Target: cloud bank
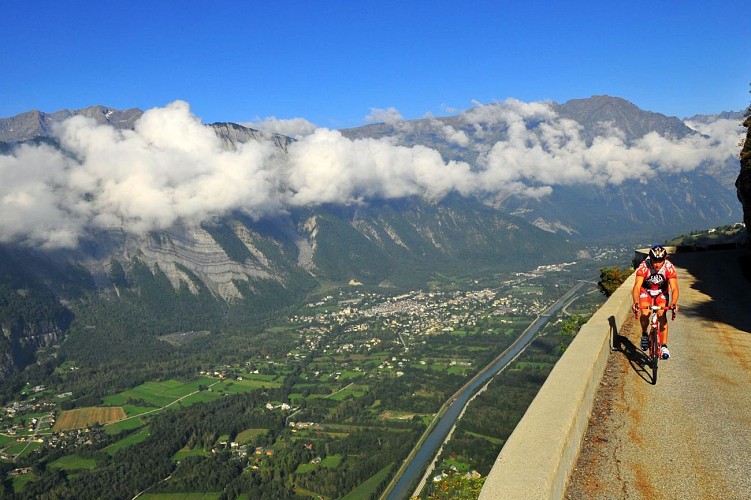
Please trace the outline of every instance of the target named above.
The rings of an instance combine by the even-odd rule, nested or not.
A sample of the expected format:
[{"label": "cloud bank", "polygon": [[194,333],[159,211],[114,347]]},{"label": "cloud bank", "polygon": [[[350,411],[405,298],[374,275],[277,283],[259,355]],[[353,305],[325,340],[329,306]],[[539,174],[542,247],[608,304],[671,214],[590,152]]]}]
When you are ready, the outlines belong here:
[{"label": "cloud bank", "polygon": [[313,133],[317,127],[312,123],[302,118],[280,119],[273,116],[262,120],[258,119],[256,121],[242,124],[247,127],[263,131],[269,133],[275,133],[296,139],[300,139]]},{"label": "cloud bank", "polygon": [[[285,156],[269,141],[250,142],[228,151],[215,133],[192,114],[187,103],[180,101],[145,112],[133,130],[117,130],[80,116],[68,119],[53,131],[63,151],[44,145],[22,145],[7,155],[0,155],[0,242],[20,241],[45,247],[71,247],[91,228],[118,228],[137,234],[168,228],[177,223],[196,223],[237,209],[258,218],[299,206],[312,206],[323,203],[360,204],[374,198],[394,198],[417,195],[436,200],[453,191],[461,194],[545,196],[558,186],[583,183],[617,185],[630,179],[649,178],[662,172],[679,173],[721,163],[736,154],[742,130],[736,122],[724,119],[708,125],[689,124],[701,133],[677,141],[651,133],[628,145],[620,131],[607,129],[588,145],[577,122],[560,118],[549,104],[508,100],[499,104],[477,105],[450,124],[431,117],[423,123],[434,136],[453,146],[477,153],[475,164],[444,160],[438,151],[422,146],[399,146],[398,136],[415,132],[395,109],[373,111],[372,116],[390,120],[397,138],[349,140],[337,131],[315,127],[307,121],[266,119],[263,129],[297,137]],[[501,130],[503,140],[487,141]]]}]

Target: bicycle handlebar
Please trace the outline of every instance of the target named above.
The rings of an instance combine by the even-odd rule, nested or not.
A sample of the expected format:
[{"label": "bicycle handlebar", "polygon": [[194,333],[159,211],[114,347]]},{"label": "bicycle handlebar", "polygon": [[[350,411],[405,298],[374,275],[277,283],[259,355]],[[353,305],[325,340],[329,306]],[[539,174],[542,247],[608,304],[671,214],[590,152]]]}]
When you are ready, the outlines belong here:
[{"label": "bicycle handlebar", "polygon": [[[671,306],[667,306],[652,305],[645,308],[654,311],[663,310],[668,311],[668,310],[672,311],[671,319],[675,319],[676,314],[675,309],[675,305]],[[634,314],[635,318],[638,317],[639,310],[642,309],[637,306],[636,311],[635,309]]]}]

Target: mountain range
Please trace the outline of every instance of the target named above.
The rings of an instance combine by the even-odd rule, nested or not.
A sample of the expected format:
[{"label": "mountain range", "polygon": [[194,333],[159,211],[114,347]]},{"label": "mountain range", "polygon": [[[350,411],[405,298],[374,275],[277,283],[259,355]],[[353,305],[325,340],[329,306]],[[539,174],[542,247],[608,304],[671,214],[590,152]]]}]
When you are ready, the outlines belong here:
[{"label": "mountain range", "polygon": [[[114,218],[106,209],[84,220],[88,202],[102,206],[107,180],[101,178],[69,206],[64,190],[54,186],[56,214],[63,214],[55,230],[76,226],[60,246],[46,233],[41,237],[23,223],[0,225],[0,378],[7,378],[33,362],[40,348],[63,345],[60,355],[83,361],[86,342],[100,342],[100,363],[119,355],[121,324],[127,324],[131,341],[153,346],[158,335],[183,330],[219,331],[236,328],[297,303],[313,291],[332,287],[357,286],[399,289],[423,287],[438,276],[486,276],[581,257],[587,245],[662,240],[681,232],[740,221],[742,213],[733,184],[738,173],[737,159],[725,144],[735,141],[741,112],[680,119],[642,110],[629,102],[615,97],[599,96],[559,104],[510,101],[475,107],[457,116],[373,124],[353,129],[323,132],[310,139],[287,137],[228,122],[203,126],[221,140],[217,155],[259,147],[280,165],[266,174],[283,178],[269,189],[270,195],[293,193],[285,207],[266,197],[253,211],[235,203],[166,220],[141,212],[134,216],[119,204]],[[86,134],[116,136],[117,155],[128,157],[129,150],[121,146],[136,136],[143,143],[147,112],[96,107],[48,114],[37,110],[0,120],[0,161],[1,174],[11,176],[11,168],[34,168],[31,151],[66,159],[66,172],[84,166],[72,179],[78,183],[88,167],[86,156],[95,154]],[[368,168],[396,165],[393,173],[368,172],[367,180],[346,184],[348,170],[324,180],[311,195],[307,189],[322,179],[281,175],[296,158],[305,168],[319,158],[300,153],[327,141],[335,148],[358,147],[352,157],[393,155],[394,159]],[[203,140],[192,130],[177,128],[186,132],[169,137],[177,143]],[[93,340],[86,325],[107,325],[108,333]],[[441,164],[441,174],[419,170],[427,159]],[[396,170],[404,161],[414,161],[417,171]],[[62,131],[59,126],[77,117],[87,119]],[[178,196],[163,209],[170,210],[184,198]],[[323,157],[338,159],[324,147]],[[155,122],[166,130],[170,122]],[[295,202],[306,193],[308,202]],[[169,143],[159,151],[176,149]],[[381,184],[371,191],[369,182]]]}]

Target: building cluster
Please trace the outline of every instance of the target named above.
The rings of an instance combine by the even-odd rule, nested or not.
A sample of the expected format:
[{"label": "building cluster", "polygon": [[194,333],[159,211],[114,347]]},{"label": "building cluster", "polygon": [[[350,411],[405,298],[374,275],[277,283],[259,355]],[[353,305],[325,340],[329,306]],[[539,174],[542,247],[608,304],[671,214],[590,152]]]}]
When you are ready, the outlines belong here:
[{"label": "building cluster", "polygon": [[25,402],[13,402],[4,407],[0,416],[0,434],[12,436],[25,433],[33,433],[39,430],[48,429],[53,427],[55,423],[55,414],[56,406],[54,403],[43,401],[32,400]]},{"label": "building cluster", "polygon": [[[354,298],[344,299],[337,304],[330,296],[321,301],[308,304],[309,310],[317,310],[315,314],[294,316],[290,320],[300,326],[301,344],[298,352],[288,354],[298,358],[308,352],[317,351],[334,354],[349,353],[369,353],[384,349],[384,340],[373,335],[384,330],[396,332],[398,337],[394,342],[408,348],[406,338],[414,339],[423,335],[438,335],[476,326],[479,318],[485,314],[502,315],[534,316],[550,304],[542,296],[542,291],[519,293],[510,292],[504,295],[493,289],[482,289],[469,291],[435,292],[417,291],[393,297],[381,296],[370,293],[362,293]],[[521,283],[540,274],[527,273],[513,281]],[[559,264],[541,271],[557,270],[568,264]],[[357,343],[352,341],[357,336]]]}]

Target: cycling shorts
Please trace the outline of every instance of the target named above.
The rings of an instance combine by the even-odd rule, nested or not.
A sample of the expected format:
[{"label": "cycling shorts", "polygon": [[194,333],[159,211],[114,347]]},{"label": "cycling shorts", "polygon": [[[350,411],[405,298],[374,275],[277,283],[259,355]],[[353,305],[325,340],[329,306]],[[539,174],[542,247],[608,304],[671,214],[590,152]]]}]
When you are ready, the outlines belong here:
[{"label": "cycling shorts", "polygon": [[668,294],[665,292],[660,292],[657,296],[653,297],[648,293],[646,289],[641,289],[639,296],[639,309],[645,309],[652,305],[656,305],[665,307],[668,302]]}]

